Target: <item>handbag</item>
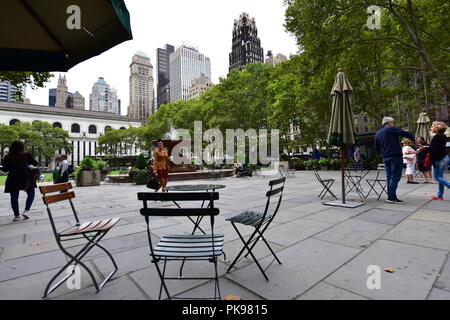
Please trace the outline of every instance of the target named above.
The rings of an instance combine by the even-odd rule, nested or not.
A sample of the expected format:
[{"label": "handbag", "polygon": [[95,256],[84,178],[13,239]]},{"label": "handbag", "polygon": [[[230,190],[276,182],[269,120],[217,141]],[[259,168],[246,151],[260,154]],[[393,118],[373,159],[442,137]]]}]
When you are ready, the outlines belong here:
[{"label": "handbag", "polygon": [[423,162],[424,167],[430,168],[431,166],[432,168],[432,164],[431,155],[429,152]]},{"label": "handbag", "polygon": [[159,180],[156,175],[153,175],[151,179],[149,181],[147,185],[147,188],[154,190],[159,190],[161,187]]}]

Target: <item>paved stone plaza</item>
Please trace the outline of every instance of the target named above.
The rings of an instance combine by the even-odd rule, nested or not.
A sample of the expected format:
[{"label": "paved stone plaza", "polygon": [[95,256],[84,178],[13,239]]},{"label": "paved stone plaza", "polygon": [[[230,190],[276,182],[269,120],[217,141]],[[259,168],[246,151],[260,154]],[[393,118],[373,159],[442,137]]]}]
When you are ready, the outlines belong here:
[{"label": "paved stone plaza", "polygon": [[[433,185],[407,185],[403,179],[399,187],[399,198],[406,200],[404,205],[391,205],[371,197],[364,206],[356,209],[343,209],[323,206],[316,196],[321,189],[312,172],[297,172],[296,177],[288,180],[280,212],[266,235],[284,265],[273,264],[267,272],[271,282],[266,282],[254,263],[247,259],[242,260],[231,273],[226,274],[227,267],[242,246],[227,218],[247,209],[263,208],[265,201],[265,192],[268,187],[268,180],[253,178],[249,180],[228,179],[211,182],[223,184],[228,187],[220,191],[220,199],[215,205],[222,210],[216,225],[216,231],[225,234],[227,261],[220,260],[219,267],[222,296],[237,295],[247,300],[256,299],[450,299],[450,201],[432,202],[426,200],[435,193],[437,187]],[[118,186],[107,185],[99,187],[74,189],[78,197],[74,201],[82,221],[121,216],[121,222],[103,239],[103,245],[112,252],[119,266],[119,271],[100,293],[96,294],[88,275],[82,271],[82,290],[69,290],[64,284],[51,295],[49,299],[157,299],[160,281],[150,258],[144,220],[139,213],[141,205],[135,194],[148,191],[145,187],[130,185]],[[41,197],[37,195],[30,221],[13,224],[8,195],[4,194],[1,186],[0,211],[0,299],[41,299],[46,284],[66,261],[56,244]],[[169,289],[174,296],[193,298],[211,296],[214,288],[212,282],[192,281],[177,281],[169,283]],[[192,224],[185,218],[152,219],[152,231],[155,238],[167,234],[185,233],[192,230]],[[72,217],[68,204],[57,204],[53,206],[58,228],[63,229],[71,225]],[[111,268],[103,253],[94,249],[86,259],[96,272],[108,272]],[[192,262],[186,265],[186,276],[212,276],[212,265],[206,262]],[[367,268],[372,265],[379,266],[381,270],[381,290],[369,290],[367,286]],[[273,260],[261,242],[255,251],[263,266],[268,266]],[[339,172],[323,172],[327,176],[338,180],[333,190],[339,195]],[[173,262],[167,269],[176,275],[179,265]],[[204,183],[208,181],[187,181],[180,184]],[[384,268],[394,268],[394,273],[385,273]]]}]

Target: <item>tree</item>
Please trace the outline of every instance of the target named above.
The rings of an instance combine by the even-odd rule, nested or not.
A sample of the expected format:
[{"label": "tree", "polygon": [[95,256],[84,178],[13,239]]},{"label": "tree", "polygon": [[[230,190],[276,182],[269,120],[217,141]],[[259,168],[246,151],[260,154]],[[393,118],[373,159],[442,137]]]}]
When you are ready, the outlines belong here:
[{"label": "tree", "polygon": [[5,153],[5,149],[10,147],[10,146],[13,142],[18,140],[19,136],[17,132],[12,128],[3,124],[0,124],[0,159],[3,160]]},{"label": "tree", "polygon": [[24,98],[22,94],[23,90],[22,90],[26,85],[30,85],[33,90],[39,88],[44,88],[46,83],[54,76],[50,73],[46,72],[20,72],[4,71],[0,71],[0,81],[10,81],[12,86],[19,88],[14,94],[14,98],[19,102],[23,102]]}]

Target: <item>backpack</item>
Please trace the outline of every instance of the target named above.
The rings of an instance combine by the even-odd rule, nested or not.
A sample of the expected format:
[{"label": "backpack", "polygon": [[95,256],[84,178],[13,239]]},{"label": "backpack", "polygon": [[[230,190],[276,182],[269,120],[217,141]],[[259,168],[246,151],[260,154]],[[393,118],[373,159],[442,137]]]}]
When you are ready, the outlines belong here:
[{"label": "backpack", "polygon": [[40,170],[32,165],[27,165],[26,168],[26,173],[27,177],[30,182],[32,181],[36,181],[40,179],[41,174]]}]

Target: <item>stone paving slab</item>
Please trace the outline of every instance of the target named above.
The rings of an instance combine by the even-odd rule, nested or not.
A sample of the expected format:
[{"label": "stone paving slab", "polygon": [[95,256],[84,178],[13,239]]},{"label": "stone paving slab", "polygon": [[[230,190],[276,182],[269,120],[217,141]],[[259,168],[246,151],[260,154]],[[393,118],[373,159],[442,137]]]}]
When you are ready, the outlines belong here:
[{"label": "stone paving slab", "polygon": [[447,259],[447,261],[442,269],[439,277],[435,285],[435,287],[440,289],[445,290],[450,292],[450,259]]},{"label": "stone paving slab", "polygon": [[[340,268],[325,280],[328,283],[332,284],[360,295],[374,299],[389,300],[401,299],[406,300],[426,299],[433,286],[439,272],[439,270],[446,258],[446,253],[440,250],[427,248],[385,240],[379,240],[351,261]],[[367,282],[370,276],[367,272],[368,266],[379,266],[381,271],[381,290],[370,290],[367,286]],[[384,271],[385,268],[394,268],[395,273],[391,274]]]},{"label": "stone paving slab", "polygon": [[334,224],[329,223],[314,221],[301,218],[288,223],[280,225],[270,229],[266,232],[265,236],[267,240],[278,244],[286,246],[290,246],[308,238],[326,229],[330,228]]},{"label": "stone paving slab", "polygon": [[431,291],[431,293],[428,299],[431,300],[446,300],[446,301],[450,300],[450,292],[448,291],[443,290],[435,288]]},{"label": "stone paving slab", "polygon": [[335,286],[324,282],[321,282],[315,286],[302,295],[300,297],[298,300],[368,300],[367,298]]},{"label": "stone paving slab", "polygon": [[[220,287],[222,299],[223,299],[231,295],[240,297],[244,300],[249,301],[253,301],[262,300],[262,298],[230,280],[225,278],[220,278]],[[214,281],[210,281],[207,283],[201,285],[186,292],[182,294],[177,296],[177,298],[197,299],[200,297],[204,297],[204,298],[213,296],[214,292]]]},{"label": "stone paving slab", "polygon": [[450,209],[449,207],[449,211],[442,211],[426,209],[420,209],[409,218],[413,219],[422,220],[426,221],[442,223],[449,223],[450,225]]},{"label": "stone paving slab", "polygon": [[383,224],[376,223],[360,220],[350,219],[331,228],[315,236],[318,239],[362,249],[367,247],[391,228],[391,226]]},{"label": "stone paving slab", "polygon": [[407,219],[395,228],[382,237],[385,239],[407,243],[450,251],[450,224],[424,221],[419,220]]},{"label": "stone paving slab", "polygon": [[356,220],[360,220],[379,223],[390,225],[395,225],[399,223],[405,219],[410,215],[402,211],[397,211],[392,209],[392,206],[389,210],[373,209],[366,212],[362,214],[355,218]]},{"label": "stone paving slab", "polygon": [[[228,278],[242,285],[250,290],[267,299],[279,299],[288,300],[295,299],[353,257],[360,252],[359,250],[330,243],[314,239],[309,239],[294,245],[278,253],[278,256],[284,265],[273,264],[267,272],[270,282],[266,282],[261,274],[255,265],[251,265],[227,275]],[[263,268],[268,266],[272,259],[269,257],[260,261]]]}]

